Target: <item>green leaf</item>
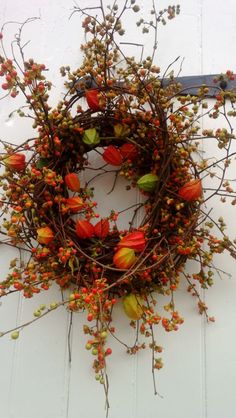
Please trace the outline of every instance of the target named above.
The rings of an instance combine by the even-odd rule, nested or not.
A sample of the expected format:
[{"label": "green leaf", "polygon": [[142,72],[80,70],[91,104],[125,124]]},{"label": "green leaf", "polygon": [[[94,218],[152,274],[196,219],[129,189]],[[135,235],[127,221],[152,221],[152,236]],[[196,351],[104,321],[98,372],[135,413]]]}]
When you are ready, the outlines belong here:
[{"label": "green leaf", "polygon": [[100,139],[99,134],[96,129],[97,128],[91,128],[86,130],[85,129],[82,139],[84,143],[91,146],[96,145],[100,143]]},{"label": "green leaf", "polygon": [[48,165],[49,162],[48,159],[44,158],[40,158],[36,163],[36,168],[39,169],[40,169]]}]

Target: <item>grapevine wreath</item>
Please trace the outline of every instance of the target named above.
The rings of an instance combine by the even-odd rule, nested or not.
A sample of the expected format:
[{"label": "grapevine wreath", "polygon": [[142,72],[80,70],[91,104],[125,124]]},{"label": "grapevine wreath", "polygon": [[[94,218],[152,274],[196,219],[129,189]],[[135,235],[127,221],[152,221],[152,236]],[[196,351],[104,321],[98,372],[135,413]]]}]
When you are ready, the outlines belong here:
[{"label": "grapevine wreath", "polygon": [[[83,63],[77,70],[61,67],[61,75],[66,78],[64,98],[53,108],[48,103],[51,86],[45,75],[45,65],[36,63],[33,59],[25,59],[20,37],[25,24],[21,25],[15,43],[21,52],[23,63],[17,61],[14,51],[11,60],[4,52],[4,26],[1,33],[2,52],[0,74],[3,79],[2,89],[13,98],[22,93],[26,103],[18,111],[19,116],[32,118],[36,135],[18,146],[2,140],[1,162],[3,169],[1,177],[2,242],[29,254],[25,263],[21,257],[12,260],[9,274],[0,284],[1,297],[20,291],[26,299],[47,290],[55,283],[70,296],[61,302],[53,303],[48,307],[41,305],[34,313],[34,321],[64,304],[70,312],[87,311],[87,321],[83,329],[88,338],[86,346],[93,353],[96,378],[102,383],[107,393],[106,359],[112,352],[106,344],[108,335],[115,332],[112,322],[112,309],[118,299],[122,298],[124,310],[139,333],[150,339],[148,343],[153,353],[152,360],[153,370],[163,367],[159,354],[162,349],[155,341],[153,326],[161,324],[166,331],[176,330],[183,321],[175,306],[174,295],[181,279],[186,279],[189,292],[197,297],[199,312],[207,314],[207,308],[200,297],[198,283],[204,290],[212,285],[214,272],[212,256],[227,249],[235,258],[235,245],[225,233],[224,218],[214,220],[203,204],[215,195],[222,201],[231,196],[234,205],[236,196],[226,174],[233,154],[231,148],[234,135],[230,117],[235,116],[235,94],[216,86],[217,96],[209,108],[207,102],[208,86],[200,86],[195,96],[186,95],[180,84],[169,73],[169,82],[164,86],[159,67],[155,65],[157,26],[178,14],[180,8],[172,6],[158,13],[153,2],[150,21],[138,20],[137,25],[144,34],[153,31],[154,36],[153,55],[137,61],[123,52],[119,38],[126,33],[121,20],[124,13],[136,13],[140,10],[134,0],[126,0],[120,8],[116,2],[105,11],[102,1],[94,10],[97,14],[92,17],[92,9],[75,7],[74,11],[82,14],[87,43],[82,45]],[[111,193],[115,193],[118,179],[123,177],[125,190],[136,189],[140,199],[133,206],[133,214],[126,229],[118,227],[120,212],[111,207],[106,217],[100,216],[91,181],[83,180],[86,172],[94,173],[93,180],[102,175],[114,176]],[[203,114],[215,119],[220,115],[225,117],[226,127],[213,130],[202,130],[199,122]],[[223,151],[219,159],[202,159],[201,147],[209,139]],[[170,296],[164,316],[156,311],[155,305],[162,295]],[[196,273],[189,275],[184,269],[187,260],[196,260]],[[10,333],[14,340],[27,323],[1,334]],[[146,345],[137,341],[133,347],[127,347],[128,353],[134,353]],[[91,164],[90,154],[97,155],[99,169]],[[234,77],[228,70],[218,81],[225,81]],[[233,107],[226,111],[226,99]],[[220,168],[220,175],[215,173],[216,167]]]}]

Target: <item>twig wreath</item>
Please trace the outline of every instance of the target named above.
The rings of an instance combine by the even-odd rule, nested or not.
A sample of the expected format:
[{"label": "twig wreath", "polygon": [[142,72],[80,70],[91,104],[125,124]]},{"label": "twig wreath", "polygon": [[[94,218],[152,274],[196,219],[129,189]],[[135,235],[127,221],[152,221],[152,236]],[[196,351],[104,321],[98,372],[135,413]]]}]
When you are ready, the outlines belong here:
[{"label": "twig wreath", "polygon": [[[4,46],[4,25],[0,34],[2,51],[0,74],[4,79],[2,89],[13,98],[22,93],[25,103],[18,111],[19,117],[32,117],[36,135],[18,146],[2,140],[1,164],[4,169],[1,175],[2,243],[28,253],[27,261],[23,262],[21,257],[12,260],[8,276],[0,284],[1,297],[20,291],[25,299],[47,290],[55,282],[62,290],[70,289],[69,298],[49,306],[42,305],[35,311],[33,320],[0,334],[10,333],[15,340],[23,328],[62,305],[72,312],[87,311],[87,321],[83,329],[88,338],[86,347],[94,357],[95,378],[104,386],[107,399],[108,383],[106,361],[112,350],[107,345],[107,337],[115,333],[112,321],[113,306],[119,298],[123,299],[124,310],[137,332],[145,336],[152,351],[152,371],[162,368],[162,361],[158,354],[163,350],[156,342],[153,327],[159,324],[167,331],[177,330],[183,319],[176,309],[174,295],[180,281],[186,278],[189,292],[197,297],[199,312],[212,320],[198,290],[198,283],[204,290],[212,285],[214,272],[213,255],[228,250],[235,259],[236,246],[225,233],[225,224],[223,218],[215,220],[205,208],[205,202],[216,195],[222,202],[228,197],[236,204],[236,195],[227,176],[227,170],[235,153],[230,149],[235,138],[230,120],[236,114],[235,105],[236,95],[219,87],[217,96],[209,109],[207,99],[209,85],[200,86],[195,96],[186,95],[169,70],[163,76],[155,63],[158,25],[179,14],[179,6],[170,6],[162,11],[157,11],[153,0],[150,21],[138,20],[137,25],[144,34],[153,31],[153,54],[138,61],[123,52],[119,39],[125,32],[122,22],[123,14],[140,11],[135,0],[125,0],[121,7],[116,2],[105,10],[102,0],[97,7],[85,8],[75,7],[73,13],[78,12],[84,16],[83,25],[87,41],[81,48],[84,57],[82,65],[73,71],[68,66],[60,69],[65,80],[66,94],[54,109],[48,103],[51,84],[45,77],[45,65],[36,63],[33,59],[26,60],[21,42],[21,33],[26,22],[22,24],[13,44],[11,60],[6,54]],[[127,229],[119,229],[118,224],[120,213],[112,207],[107,217],[101,217],[97,210],[97,204],[93,199],[93,189],[89,182],[82,182],[83,172],[94,171],[94,178],[107,173],[115,178],[111,192],[115,193],[117,180],[121,175],[126,181],[126,189],[136,189],[140,195]],[[201,118],[224,116],[226,127],[213,130],[201,129]],[[204,159],[200,148],[209,140],[217,144],[222,153],[220,159],[214,158]],[[162,295],[169,295],[170,301],[165,307],[165,317],[156,311],[156,299],[160,300]],[[196,272],[190,276],[184,269],[187,260],[195,260],[198,267]],[[99,170],[91,165],[89,157],[91,151],[100,158]],[[132,354],[145,347],[137,338],[135,345],[126,349]],[[232,71],[219,77],[222,81],[233,78]],[[20,49],[22,63],[15,57],[15,45]],[[163,78],[168,76],[169,84],[163,87]],[[213,180],[217,182],[217,187],[211,186]],[[226,110],[226,99],[231,108]]]}]

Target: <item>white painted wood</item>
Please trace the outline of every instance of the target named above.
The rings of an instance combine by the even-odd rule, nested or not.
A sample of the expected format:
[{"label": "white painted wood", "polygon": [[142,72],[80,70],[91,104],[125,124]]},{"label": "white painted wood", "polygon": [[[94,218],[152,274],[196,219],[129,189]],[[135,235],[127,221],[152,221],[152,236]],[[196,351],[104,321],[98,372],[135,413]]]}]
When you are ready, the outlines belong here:
[{"label": "white painted wood", "polygon": [[[129,357],[122,346],[111,339],[113,354],[108,361],[108,370],[110,378],[110,418],[218,418],[236,416],[234,389],[236,366],[234,350],[236,335],[235,325],[236,313],[235,294],[236,290],[235,263],[226,256],[215,263],[232,274],[232,279],[215,277],[215,286],[206,294],[209,311],[216,316],[217,323],[208,325],[197,313],[195,302],[186,292],[184,282],[177,294],[177,305],[186,322],[177,333],[167,334],[161,329],[157,329],[156,338],[164,348],[163,359],[166,366],[156,375],[159,395],[154,398],[151,371],[151,353],[147,350],[134,357]],[[65,310],[61,308],[24,331],[16,343],[5,337],[0,340],[0,388],[1,416],[5,418],[105,418],[103,388],[95,380],[90,366],[92,361],[91,354],[84,349],[87,337],[83,335],[82,326],[85,319],[82,314],[74,314],[71,337],[72,361],[69,365],[67,337],[70,316]],[[221,72],[235,67],[236,59],[233,50],[236,34],[235,26],[236,8],[234,0],[219,1],[213,0],[180,0],[181,15],[164,27],[160,27],[159,44],[156,62],[163,70],[179,55],[184,58],[181,75]],[[54,85],[51,102],[55,104],[63,90],[63,82],[59,75],[59,67],[65,63],[76,67],[81,61],[80,43],[84,41],[78,14],[68,21],[74,3],[67,0],[35,0],[31,2],[24,0],[0,0],[1,23],[11,20],[22,21],[29,17],[40,16],[40,20],[26,26],[24,38],[32,40],[25,50],[26,55],[46,64],[49,69],[49,75]],[[20,303],[16,296],[9,300],[3,298],[0,310],[0,331],[33,318],[33,312],[46,297],[47,304],[61,297],[54,287],[50,292]],[[33,134],[29,124],[15,116],[10,121],[7,116],[16,102],[7,100],[0,103],[1,138],[16,141]],[[117,336],[126,342],[133,340],[134,334],[128,326],[128,319],[123,315],[121,307],[117,306],[114,313],[114,322],[117,326]],[[229,233],[234,234],[235,220],[235,208],[217,204],[214,210],[220,215],[225,213],[230,225]],[[145,42],[148,51],[150,47],[149,38],[133,35],[135,27],[133,17],[128,22],[126,41]],[[1,248],[1,278],[7,273],[8,262],[13,256],[13,251]],[[101,178],[99,182],[99,190],[107,191],[108,181]],[[7,40],[13,39],[16,26],[10,25]],[[96,5],[96,0],[81,0],[81,4]],[[122,206],[123,192],[116,196],[117,203]],[[104,195],[99,203],[105,211],[107,206]],[[168,5],[168,0],[161,0],[156,6],[164,7]],[[150,2],[146,0],[142,2],[144,15]],[[173,68],[178,72],[180,60]],[[132,53],[140,54],[132,48]],[[109,205],[114,206],[114,199]],[[160,306],[164,305],[161,298]]]}]

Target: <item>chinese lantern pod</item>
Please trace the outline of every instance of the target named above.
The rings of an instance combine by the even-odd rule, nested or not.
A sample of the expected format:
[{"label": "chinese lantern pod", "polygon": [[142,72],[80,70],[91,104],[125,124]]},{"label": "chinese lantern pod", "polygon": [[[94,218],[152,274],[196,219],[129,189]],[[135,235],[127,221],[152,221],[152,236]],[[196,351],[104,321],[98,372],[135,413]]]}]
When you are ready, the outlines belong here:
[{"label": "chinese lantern pod", "polygon": [[83,135],[82,140],[85,144],[92,146],[96,145],[100,143],[100,137],[98,131],[97,132],[96,128],[90,128],[86,130],[85,130]]},{"label": "chinese lantern pod", "polygon": [[94,231],[95,235],[99,238],[104,239],[106,238],[109,232],[110,224],[109,226],[109,221],[106,219],[101,219],[94,227]]},{"label": "chinese lantern pod", "polygon": [[114,254],[113,261],[114,265],[118,268],[123,269],[127,269],[131,267],[134,263],[136,260],[136,258],[134,250],[130,248],[121,248]]},{"label": "chinese lantern pod", "polygon": [[91,90],[87,90],[85,93],[86,100],[89,108],[94,111],[98,111],[102,109],[101,108],[99,102],[99,91],[96,89],[89,89]]},{"label": "chinese lantern pod", "polygon": [[116,166],[120,166],[122,163],[122,156],[119,150],[115,146],[111,145],[109,145],[104,152],[102,156],[103,158],[108,164]]},{"label": "chinese lantern pod", "polygon": [[22,171],[25,169],[26,165],[25,159],[25,155],[20,153],[17,153],[10,155],[6,158],[4,160],[5,165],[10,169],[13,170],[18,171]]},{"label": "chinese lantern pod", "polygon": [[76,223],[76,233],[79,238],[83,239],[87,239],[91,238],[94,234],[94,227],[89,221],[85,220],[78,220]]},{"label": "chinese lantern pod", "polygon": [[137,147],[133,144],[129,143],[124,143],[120,148],[120,152],[123,158],[126,159],[134,160],[136,159],[138,155],[138,151]]},{"label": "chinese lantern pod", "polygon": [[125,248],[130,248],[137,252],[141,252],[144,250],[146,243],[146,241],[144,233],[141,231],[134,231],[136,232],[132,232],[123,237],[119,243],[118,242],[118,247],[122,248],[127,247]]},{"label": "chinese lantern pod", "polygon": [[80,182],[78,177],[76,173],[68,173],[65,177],[64,179],[65,183],[69,190],[70,190],[74,192],[78,192],[80,189]]},{"label": "chinese lantern pod", "polygon": [[123,297],[123,308],[125,313],[129,318],[133,320],[137,320],[140,319],[144,312],[144,310],[142,306],[142,300],[140,296],[134,294],[130,294]]},{"label": "chinese lantern pod", "polygon": [[84,203],[80,197],[70,197],[72,198],[67,198],[65,203],[66,207],[66,209],[70,210],[73,213],[77,213],[81,211],[84,207]]},{"label": "chinese lantern pod", "polygon": [[200,179],[195,179],[186,183],[183,187],[179,189],[178,194],[180,197],[187,201],[194,201],[201,197],[202,193],[202,184]]},{"label": "chinese lantern pod", "polygon": [[54,234],[51,228],[47,227],[37,228],[37,241],[41,244],[48,244],[53,240],[54,236]]},{"label": "chinese lantern pod", "polygon": [[128,125],[124,124],[115,124],[114,127],[114,133],[115,137],[124,137],[128,136],[130,132],[130,127],[129,129]]},{"label": "chinese lantern pod", "polygon": [[150,173],[143,176],[138,180],[137,185],[138,186],[140,190],[147,192],[152,192],[155,190],[157,183],[158,179],[157,175]]}]

